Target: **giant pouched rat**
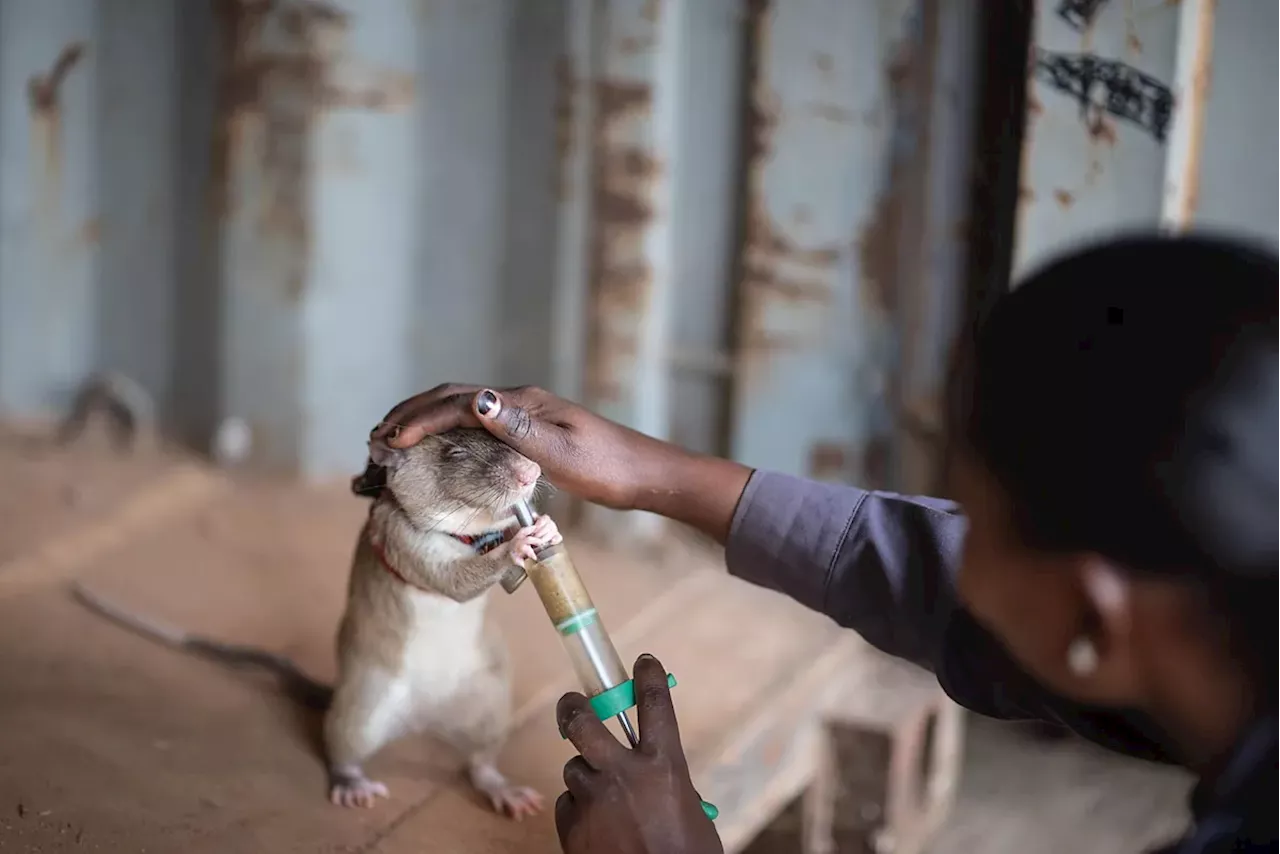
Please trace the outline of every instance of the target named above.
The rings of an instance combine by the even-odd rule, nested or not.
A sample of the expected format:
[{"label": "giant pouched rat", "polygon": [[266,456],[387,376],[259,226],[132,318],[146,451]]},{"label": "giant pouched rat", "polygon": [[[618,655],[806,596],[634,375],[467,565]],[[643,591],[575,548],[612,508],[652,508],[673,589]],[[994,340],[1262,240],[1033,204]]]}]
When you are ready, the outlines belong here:
[{"label": "giant pouched rat", "polygon": [[497,810],[518,819],[541,810],[542,798],[532,790],[509,783],[494,763],[507,735],[511,703],[508,663],[502,639],[485,620],[486,593],[510,566],[533,558],[536,549],[561,540],[549,516],[505,536],[516,523],[509,509],[518,500],[532,498],[539,481],[540,467],[481,430],[457,430],[428,438],[408,449],[394,449],[378,439],[371,442],[368,468],[352,482],[354,491],[375,498],[354,553],[346,609],[337,635],[338,679],[332,689],[305,677],[292,662],[264,651],[212,642],[131,614],[80,587],[76,592],[89,607],[155,639],[229,663],[252,663],[276,671],[291,694],[308,705],[325,707],[324,744],[330,779],[330,798],[335,804],[369,806],[388,789],[365,775],[362,765],[383,746],[403,735],[426,731],[453,745],[467,757],[470,782]]}]

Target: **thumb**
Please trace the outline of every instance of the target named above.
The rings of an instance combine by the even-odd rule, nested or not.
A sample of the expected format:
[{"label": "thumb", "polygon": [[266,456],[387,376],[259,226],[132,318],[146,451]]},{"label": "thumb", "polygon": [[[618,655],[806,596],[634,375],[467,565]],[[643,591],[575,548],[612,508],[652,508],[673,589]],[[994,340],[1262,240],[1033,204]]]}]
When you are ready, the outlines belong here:
[{"label": "thumb", "polygon": [[483,389],[476,394],[471,405],[480,424],[493,435],[526,456],[536,460],[543,455],[539,453],[545,442],[544,432],[514,395],[505,398],[493,389]]}]

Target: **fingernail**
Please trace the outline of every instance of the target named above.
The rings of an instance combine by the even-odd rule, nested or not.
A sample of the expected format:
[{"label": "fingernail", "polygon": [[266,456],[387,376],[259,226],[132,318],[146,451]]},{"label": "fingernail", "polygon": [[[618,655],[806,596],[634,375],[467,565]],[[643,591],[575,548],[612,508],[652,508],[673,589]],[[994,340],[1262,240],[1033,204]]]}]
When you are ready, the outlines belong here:
[{"label": "fingernail", "polygon": [[385,422],[378,422],[371,430],[369,435],[372,437],[383,427]]},{"label": "fingernail", "polygon": [[496,415],[496,411],[498,407],[498,400],[495,393],[488,390],[484,390],[478,396],[476,404],[477,411],[483,416],[488,416],[492,413]]},{"label": "fingernail", "polygon": [[568,726],[576,717],[578,713],[575,708],[566,714],[563,721],[559,722],[558,729],[562,738],[567,738],[567,732]]},{"label": "fingernail", "polygon": [[645,661],[656,661],[656,658],[652,654],[644,653],[639,656],[638,660]]}]

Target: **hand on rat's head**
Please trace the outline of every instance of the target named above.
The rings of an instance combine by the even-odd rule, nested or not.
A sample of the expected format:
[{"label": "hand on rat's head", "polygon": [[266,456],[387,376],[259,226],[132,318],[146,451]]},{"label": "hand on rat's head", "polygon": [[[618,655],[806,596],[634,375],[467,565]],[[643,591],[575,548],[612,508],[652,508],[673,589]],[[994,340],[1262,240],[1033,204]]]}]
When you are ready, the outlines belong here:
[{"label": "hand on rat's head", "polygon": [[637,487],[635,449],[654,440],[595,415],[577,405],[533,386],[496,390],[473,385],[445,384],[413,397],[394,407],[374,430],[371,437],[401,448],[412,446],[425,437],[458,428],[484,429],[541,466],[545,475],[555,485],[578,496],[619,510],[633,507]]}]

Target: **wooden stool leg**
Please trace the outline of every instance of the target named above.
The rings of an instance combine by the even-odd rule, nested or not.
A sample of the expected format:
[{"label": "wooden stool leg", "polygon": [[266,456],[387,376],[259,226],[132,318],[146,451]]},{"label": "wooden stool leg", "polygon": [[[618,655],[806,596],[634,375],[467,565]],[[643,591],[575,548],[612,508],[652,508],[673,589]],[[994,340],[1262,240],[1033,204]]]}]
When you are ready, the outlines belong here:
[{"label": "wooden stool leg", "polygon": [[962,751],[963,712],[948,699],[931,675],[868,651],[860,690],[850,695],[836,718],[828,721],[819,775],[806,794],[804,808],[804,854],[919,854],[945,818],[953,802]]}]

